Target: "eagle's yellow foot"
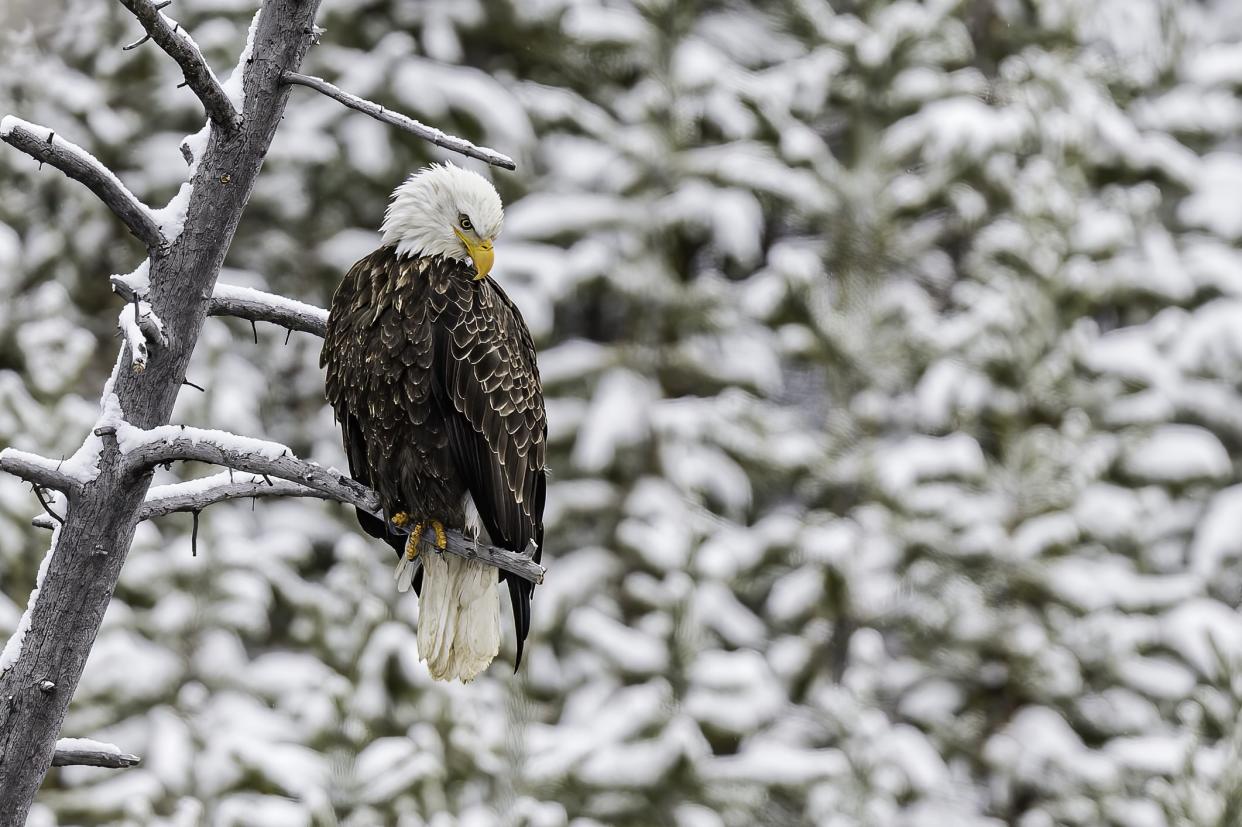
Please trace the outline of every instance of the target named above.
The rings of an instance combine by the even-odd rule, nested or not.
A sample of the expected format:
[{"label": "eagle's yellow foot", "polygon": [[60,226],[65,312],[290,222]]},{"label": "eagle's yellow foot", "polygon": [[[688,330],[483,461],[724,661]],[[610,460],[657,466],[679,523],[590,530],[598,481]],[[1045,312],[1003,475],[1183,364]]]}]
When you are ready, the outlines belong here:
[{"label": "eagle's yellow foot", "polygon": [[392,525],[398,528],[402,528],[409,523],[410,519],[409,515],[404,511],[395,513],[391,516],[390,521]]},{"label": "eagle's yellow foot", "polygon": [[446,531],[442,523],[436,519],[430,522],[431,527],[435,533],[435,545],[438,551],[442,552],[447,549],[447,538]]},{"label": "eagle's yellow foot", "polygon": [[[404,552],[401,556],[395,570],[394,577],[399,592],[405,592],[411,588],[413,578],[418,569],[416,561],[424,527],[424,523],[420,521],[415,523],[407,539]],[[396,525],[398,516],[403,518],[401,525],[408,523],[408,516],[403,513],[393,516],[393,521]]]}]

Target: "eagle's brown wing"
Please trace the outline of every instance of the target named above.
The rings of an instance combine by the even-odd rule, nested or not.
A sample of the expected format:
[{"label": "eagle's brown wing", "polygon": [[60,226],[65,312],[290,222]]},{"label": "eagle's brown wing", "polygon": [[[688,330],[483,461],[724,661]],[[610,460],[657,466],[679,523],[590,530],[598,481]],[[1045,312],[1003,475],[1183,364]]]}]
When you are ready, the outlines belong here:
[{"label": "eagle's brown wing", "polygon": [[[534,559],[541,559],[545,492],[546,418],[534,344],[518,309],[493,281],[474,283],[473,300],[462,302],[460,314],[448,321],[450,327],[437,330],[437,361],[443,381],[442,390],[446,404],[456,415],[447,415],[449,443],[483,523],[494,544],[520,553],[532,540],[539,546]],[[516,628],[518,664],[529,628],[532,584],[521,578],[501,573],[508,582]]]},{"label": "eagle's brown wing", "polygon": [[[351,477],[379,492],[387,510],[400,509],[399,479],[386,479],[376,473],[383,446],[392,441],[382,424],[395,418],[392,403],[375,383],[380,377],[373,368],[383,361],[375,346],[375,308],[381,302],[383,287],[394,280],[400,263],[391,248],[381,248],[352,266],[334,294],[319,363],[326,369],[326,395],[340,424]],[[386,541],[399,555],[404,551],[405,537],[391,531],[386,521],[356,509],[359,524],[369,535]],[[385,323],[391,327],[398,320],[386,313]],[[425,346],[431,348],[429,335]],[[368,442],[376,444],[368,451]]]}]

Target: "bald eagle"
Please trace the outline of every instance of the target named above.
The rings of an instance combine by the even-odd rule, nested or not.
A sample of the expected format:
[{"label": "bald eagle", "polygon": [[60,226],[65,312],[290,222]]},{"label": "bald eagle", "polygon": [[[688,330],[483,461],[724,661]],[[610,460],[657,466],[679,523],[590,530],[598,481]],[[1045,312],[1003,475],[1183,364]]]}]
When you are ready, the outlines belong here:
[{"label": "bald eagle", "polygon": [[[417,648],[435,680],[472,679],[492,661],[500,647],[500,615],[497,569],[449,554],[426,553],[418,560],[418,541],[426,531],[443,551],[446,528],[478,534],[480,521],[493,545],[520,552],[533,540],[539,561],[543,540],[546,420],[534,345],[520,312],[490,275],[504,211],[494,186],[478,174],[450,165],[436,165],[413,174],[395,190],[382,226],[382,246],[353,265],[334,294],[320,364],[326,368],[326,394],[339,422],[352,476],[379,493],[386,520],[358,511],[359,523],[370,535],[386,540],[398,554],[397,588],[420,594]],[[516,629],[518,665],[529,628],[532,583],[501,571],[498,580],[507,580]],[[408,539],[392,527],[409,529]]]}]

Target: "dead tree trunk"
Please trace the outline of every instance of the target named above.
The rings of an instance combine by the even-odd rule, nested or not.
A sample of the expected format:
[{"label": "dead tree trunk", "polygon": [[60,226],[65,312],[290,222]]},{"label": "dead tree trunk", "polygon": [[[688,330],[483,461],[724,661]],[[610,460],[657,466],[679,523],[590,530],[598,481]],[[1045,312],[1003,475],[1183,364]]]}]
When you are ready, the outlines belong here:
[{"label": "dead tree trunk", "polygon": [[[149,0],[120,0],[137,18],[153,42],[177,61],[208,115],[207,137],[186,142],[192,185],[162,212],[148,209],[94,159],[49,130],[8,117],[0,125],[0,139],[88,185],[149,248],[149,279],[120,280],[116,285],[128,301],[120,319],[125,342],[101,402],[101,419],[78,453],[64,465],[11,450],[0,453],[0,467],[33,483],[42,500],[43,488],[63,492],[67,505],[22,623],[0,659],[0,827],[22,825],[53,757],[60,729],[115,586],[139,519],[178,510],[198,511],[210,503],[253,494],[261,480],[281,494],[335,499],[375,510],[375,495],[337,472],[298,460],[280,446],[203,431],[188,440],[166,427],[205,317],[210,314],[269,320],[300,330],[322,332],[323,311],[253,291],[217,289],[216,279],[284,109],[292,83],[309,83],[296,72],[317,35],[313,20],[320,0],[264,0],[233,78],[221,85],[189,38]],[[259,475],[238,481],[229,475],[210,491],[148,490],[154,464],[190,458],[216,462]],[[453,536],[453,553],[482,558],[534,580],[542,573],[528,556],[473,545]],[[512,161],[495,152],[437,133],[455,149],[512,169]],[[349,96],[348,105],[367,113],[366,102]],[[320,80],[326,94],[347,95]]]}]

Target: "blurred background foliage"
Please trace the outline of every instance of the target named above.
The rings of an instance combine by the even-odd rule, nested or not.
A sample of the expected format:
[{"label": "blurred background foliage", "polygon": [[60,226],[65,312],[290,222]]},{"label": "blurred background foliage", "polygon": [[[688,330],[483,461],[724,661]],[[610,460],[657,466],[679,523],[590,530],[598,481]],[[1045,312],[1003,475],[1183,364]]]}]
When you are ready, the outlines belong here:
[{"label": "blurred background foliage", "polygon": [[[216,506],[205,514],[195,558],[186,514],[142,525],[64,732],[112,741],[145,758],[132,770],[53,769],[31,825],[741,825],[1234,826],[1242,815],[1238,719],[1242,706],[1242,490],[1236,458],[1242,439],[1242,9],[1227,0],[858,0],[421,0],[326,0],[307,72],[516,157],[518,173],[489,172],[508,205],[495,274],[524,311],[540,349],[551,431],[547,583],[537,591],[529,659],[515,677],[502,658],[473,685],[434,685],[415,656],[416,601],[392,588],[390,553],[361,535],[341,506],[303,501]],[[70,454],[88,427],[116,348],[108,275],[134,270],[142,251],[80,186],[10,150],[0,153],[0,444]],[[14,0],[0,11],[0,109],[47,125],[96,154],[150,204],[168,200],[186,174],[177,144],[202,121],[173,64],[152,45],[122,52],[140,29],[116,3]],[[445,155],[302,88],[296,90],[221,278],[325,305],[348,265],[373,248],[389,191],[409,172]],[[317,369],[317,338],[209,319],[202,338],[175,421],[270,437],[322,463],[345,464]],[[38,507],[25,485],[0,479],[0,633],[15,627],[48,538],[28,524]],[[254,0],[180,0],[171,8],[222,75],[237,59]],[[178,466],[163,481],[205,473]]]}]

